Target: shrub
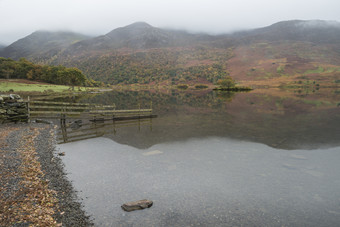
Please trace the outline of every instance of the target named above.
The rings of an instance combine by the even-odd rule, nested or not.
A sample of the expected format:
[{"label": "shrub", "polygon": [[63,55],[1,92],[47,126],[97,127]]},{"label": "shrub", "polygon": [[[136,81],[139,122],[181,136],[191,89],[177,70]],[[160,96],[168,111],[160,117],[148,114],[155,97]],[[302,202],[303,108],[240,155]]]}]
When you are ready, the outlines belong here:
[{"label": "shrub", "polygon": [[204,84],[199,84],[195,85],[196,90],[197,89],[201,89],[208,88],[208,86]]},{"label": "shrub", "polygon": [[177,88],[182,89],[187,89],[188,87],[188,85],[184,84],[179,84],[178,83]]},{"label": "shrub", "polygon": [[229,89],[235,87],[236,83],[234,79],[232,77],[228,76],[226,77],[224,77],[226,78],[218,81],[218,85],[220,85],[220,88],[224,88]]}]

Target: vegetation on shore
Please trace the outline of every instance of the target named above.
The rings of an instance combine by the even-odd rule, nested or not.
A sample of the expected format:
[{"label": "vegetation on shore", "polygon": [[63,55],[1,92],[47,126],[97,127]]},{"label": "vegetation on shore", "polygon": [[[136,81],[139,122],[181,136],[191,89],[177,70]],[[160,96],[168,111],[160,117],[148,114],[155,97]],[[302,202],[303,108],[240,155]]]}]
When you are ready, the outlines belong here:
[{"label": "vegetation on shore", "polygon": [[49,83],[53,84],[75,86],[99,86],[103,83],[88,79],[79,69],[75,68],[69,68],[62,66],[58,66],[38,65],[26,60],[25,58],[21,58],[18,62],[8,58],[4,58],[0,57],[0,79],[24,79]]},{"label": "vegetation on shore", "polygon": [[76,91],[78,92],[82,92],[94,90],[96,88],[83,87],[79,86],[74,90],[74,86],[58,85],[51,84],[36,82],[34,82],[26,80],[20,80],[14,79],[8,80],[0,79],[0,92],[5,93],[9,93],[13,92],[18,93],[26,93],[24,94],[31,93],[47,94],[56,93],[68,93]]},{"label": "vegetation on shore", "polygon": [[235,91],[233,92],[242,91],[248,91],[252,90],[252,88],[243,86],[236,86],[236,82],[235,81],[231,76],[227,76],[225,79],[219,80],[217,84],[220,86],[215,88],[212,90],[229,91]]},{"label": "vegetation on shore", "polygon": [[83,56],[76,59],[72,58],[70,63],[66,61],[62,58],[59,62],[52,64],[74,65],[82,70],[90,78],[114,85],[119,84],[152,84],[161,81],[169,81],[170,85],[175,85],[193,81],[197,82],[203,80],[209,83],[214,83],[228,74],[226,63],[232,56],[232,49],[222,49],[224,50],[213,49],[202,45],[194,47],[183,47],[164,49],[153,49],[136,52],[114,50],[109,54],[102,56]]}]

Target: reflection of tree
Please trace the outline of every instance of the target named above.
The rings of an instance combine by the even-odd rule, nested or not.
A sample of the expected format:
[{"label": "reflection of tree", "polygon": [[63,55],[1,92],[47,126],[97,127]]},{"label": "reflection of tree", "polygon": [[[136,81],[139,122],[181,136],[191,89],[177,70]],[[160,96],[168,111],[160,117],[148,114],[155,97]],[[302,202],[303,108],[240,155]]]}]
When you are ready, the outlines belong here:
[{"label": "reflection of tree", "polygon": [[226,102],[231,102],[235,94],[234,92],[220,91],[213,91],[203,94],[199,92],[179,92],[178,90],[174,90],[167,93],[162,93],[146,91],[117,91],[107,92],[100,94],[94,94],[75,97],[75,99],[71,99],[71,97],[57,98],[59,99],[54,101],[75,102],[94,103],[108,105],[115,104],[120,109],[135,109],[140,104],[142,108],[149,108],[152,101],[152,108],[158,113],[172,109],[176,109],[180,106],[186,105],[195,108],[203,108],[210,107],[214,109],[219,108]]},{"label": "reflection of tree", "polygon": [[217,91],[216,93],[216,97],[220,99],[222,99],[227,102],[231,102],[235,95],[235,92],[225,91]]},{"label": "reflection of tree", "polygon": [[[339,108],[339,94],[328,91],[321,96],[322,93],[310,95],[308,99],[286,93],[290,96],[278,96],[271,94],[272,90],[268,90],[266,94],[256,93],[239,93],[224,91],[219,91],[203,93],[173,90],[166,93],[155,91],[116,91],[99,94],[88,94],[69,101],[96,103],[109,105],[114,103],[121,109],[127,109],[133,107],[137,107],[139,103],[148,106],[151,100],[154,111],[160,118],[154,122],[154,131],[146,133],[141,133],[131,138],[131,131],[120,130],[120,136],[114,139],[124,143],[143,148],[164,142],[194,137],[200,138],[204,136],[219,136],[231,138],[242,138],[280,148],[287,149],[296,149],[308,144],[312,147],[317,147],[316,143],[328,143],[339,144],[339,128],[340,117],[336,114]],[[319,104],[323,108],[316,108]],[[313,125],[309,122],[318,122]]]}]

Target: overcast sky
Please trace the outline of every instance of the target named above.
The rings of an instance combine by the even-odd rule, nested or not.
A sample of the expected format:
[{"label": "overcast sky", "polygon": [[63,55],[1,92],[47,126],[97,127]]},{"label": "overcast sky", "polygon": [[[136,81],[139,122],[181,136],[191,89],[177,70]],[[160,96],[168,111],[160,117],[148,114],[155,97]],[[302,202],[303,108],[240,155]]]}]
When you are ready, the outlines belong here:
[{"label": "overcast sky", "polygon": [[242,29],[264,27],[279,21],[297,19],[308,20],[312,19],[333,20],[340,21],[340,0],[0,0],[0,43],[9,44],[32,33],[37,30],[70,30],[84,34],[103,35],[114,29],[139,21],[144,21],[156,27],[165,28],[185,29],[192,32],[224,33]]}]

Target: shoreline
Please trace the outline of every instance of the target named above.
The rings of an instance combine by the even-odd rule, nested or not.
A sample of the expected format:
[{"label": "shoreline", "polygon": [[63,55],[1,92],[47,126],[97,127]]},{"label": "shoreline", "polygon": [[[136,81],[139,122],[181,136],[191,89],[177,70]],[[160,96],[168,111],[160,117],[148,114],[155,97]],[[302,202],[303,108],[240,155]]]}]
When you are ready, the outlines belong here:
[{"label": "shoreline", "polygon": [[93,226],[93,223],[89,216],[84,212],[83,207],[79,198],[71,183],[67,178],[62,160],[57,155],[55,135],[55,126],[36,123],[9,123],[7,124],[2,124],[0,128],[0,197],[0,226],[11,226],[19,223],[24,226],[28,225],[67,226]]}]

